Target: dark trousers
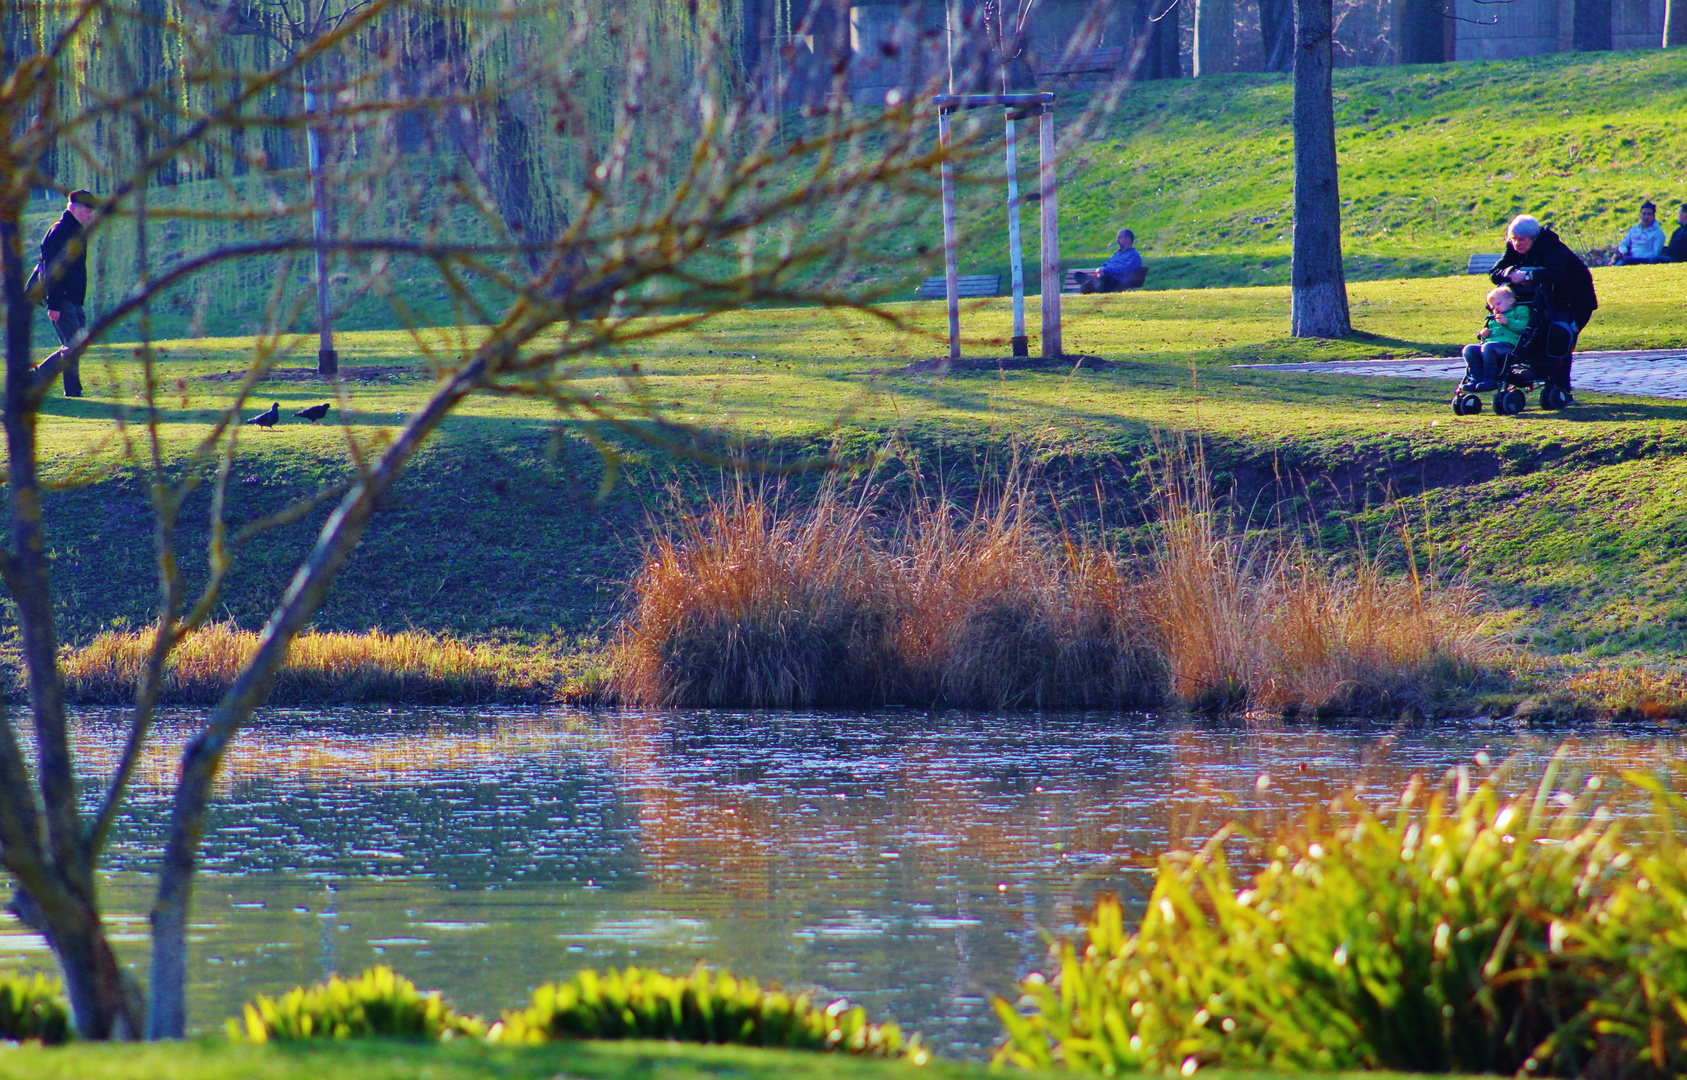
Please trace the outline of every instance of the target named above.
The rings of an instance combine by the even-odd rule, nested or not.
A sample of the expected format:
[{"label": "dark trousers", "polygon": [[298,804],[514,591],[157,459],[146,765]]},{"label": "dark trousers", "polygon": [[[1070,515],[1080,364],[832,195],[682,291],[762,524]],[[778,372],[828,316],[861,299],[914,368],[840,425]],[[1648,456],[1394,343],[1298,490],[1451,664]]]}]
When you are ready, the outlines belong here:
[{"label": "dark trousers", "polygon": [[[82,305],[61,301],[58,306],[59,318],[52,324],[62,346],[67,348],[72,345],[85,326],[85,317]],[[81,397],[83,392],[79,369],[79,358],[70,364],[63,372],[65,394],[69,397]],[[46,362],[50,364],[59,353],[54,353]]]},{"label": "dark trousers", "polygon": [[1514,347],[1511,343],[1489,342],[1467,345],[1463,349],[1463,358],[1467,366],[1466,380],[1473,383],[1499,381]]},{"label": "dark trousers", "polygon": [[1076,278],[1080,286],[1080,291],[1084,293],[1107,293],[1125,291],[1128,286],[1104,272],[1098,270],[1093,272],[1077,271]]}]

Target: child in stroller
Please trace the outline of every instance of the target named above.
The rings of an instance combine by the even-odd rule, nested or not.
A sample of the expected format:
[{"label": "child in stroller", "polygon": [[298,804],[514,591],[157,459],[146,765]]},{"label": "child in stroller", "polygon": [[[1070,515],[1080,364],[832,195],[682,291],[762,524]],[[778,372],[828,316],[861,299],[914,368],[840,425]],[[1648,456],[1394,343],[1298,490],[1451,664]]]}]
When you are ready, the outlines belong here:
[{"label": "child in stroller", "polygon": [[1569,402],[1564,378],[1552,374],[1565,371],[1576,338],[1574,325],[1555,317],[1544,290],[1525,287],[1500,286],[1488,294],[1489,316],[1480,344],[1464,347],[1467,373],[1455,392],[1452,411],[1458,416],[1480,413],[1482,406],[1480,394],[1494,391],[1493,409],[1501,415],[1514,415],[1524,410],[1527,392],[1541,385],[1540,407],[1550,411],[1564,408]]},{"label": "child in stroller", "polygon": [[1485,326],[1478,334],[1479,343],[1463,347],[1463,357],[1467,366],[1467,373],[1460,387],[1478,393],[1489,392],[1499,389],[1501,377],[1515,348],[1530,324],[1531,312],[1527,306],[1519,305],[1512,288],[1502,285],[1487,293],[1486,302],[1488,314]]}]

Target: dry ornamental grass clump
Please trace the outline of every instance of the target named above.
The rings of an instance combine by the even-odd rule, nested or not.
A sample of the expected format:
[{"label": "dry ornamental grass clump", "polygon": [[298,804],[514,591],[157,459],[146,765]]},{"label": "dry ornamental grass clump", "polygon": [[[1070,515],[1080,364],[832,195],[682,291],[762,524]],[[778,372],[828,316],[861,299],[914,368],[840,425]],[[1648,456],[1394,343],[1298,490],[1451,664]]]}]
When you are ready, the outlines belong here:
[{"label": "dry ornamental grass clump", "polygon": [[892,665],[885,629],[893,603],[884,556],[865,527],[865,510],[845,504],[830,485],[807,516],[780,516],[774,503],[740,486],[700,514],[679,516],[674,536],[658,536],[632,585],[634,631],[623,638],[615,680],[622,697],[649,705],[777,707],[872,704],[885,700]]},{"label": "dry ornamental grass clump", "polygon": [[[307,632],[295,637],[270,699],[296,703],[367,701],[427,702],[431,701],[506,700],[513,696],[543,696],[549,692],[530,677],[531,673],[510,651],[415,631],[392,633],[372,630],[367,633]],[[183,704],[215,704],[256,649],[260,636],[230,623],[211,623],[185,638],[166,663],[161,701]],[[153,642],[152,630],[102,632],[84,648],[70,652],[63,662],[67,697],[84,702],[130,702]]]},{"label": "dry ornamental grass clump", "polygon": [[831,484],[808,510],[783,510],[776,498],[750,495],[742,485],[698,514],[681,514],[672,533],[657,537],[632,588],[635,604],[619,647],[615,684],[624,701],[662,706],[849,707],[890,703],[998,708],[1151,707],[1169,697],[1196,709],[1323,713],[1398,711],[1423,699],[1419,686],[1465,675],[1485,654],[1467,587],[1439,585],[1414,571],[1392,576],[1372,557],[1337,566],[1294,541],[1267,547],[1225,528],[1199,460],[1173,455],[1174,473],[1161,487],[1158,539],[1148,558],[1131,559],[1046,526],[1035,512],[1030,485],[1015,473],[998,498],[981,500],[967,514],[942,497],[921,497],[889,522],[873,518],[871,491],[850,506]]}]

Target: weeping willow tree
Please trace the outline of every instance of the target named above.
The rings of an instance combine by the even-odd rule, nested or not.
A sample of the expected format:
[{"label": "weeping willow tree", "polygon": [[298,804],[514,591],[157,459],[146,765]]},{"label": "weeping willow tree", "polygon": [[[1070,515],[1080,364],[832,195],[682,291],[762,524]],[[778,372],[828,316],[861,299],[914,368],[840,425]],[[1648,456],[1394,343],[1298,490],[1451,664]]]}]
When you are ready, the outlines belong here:
[{"label": "weeping willow tree", "polygon": [[[146,0],[120,5],[48,0],[23,4],[22,19],[7,19],[0,43],[18,63],[39,55],[70,20],[83,20],[57,61],[43,100],[87,119],[44,142],[35,191],[108,190],[122,176],[148,188],[159,229],[149,240],[157,258],[182,258],[232,240],[353,231],[357,212],[341,196],[349,189],[402,200],[413,220],[433,222],[444,236],[458,228],[543,244],[566,232],[611,144],[629,91],[660,103],[701,76],[723,97],[734,97],[748,84],[735,45],[742,36],[740,0],[580,0],[544,10],[480,0],[421,5],[351,0]],[[225,332],[257,330],[244,297],[262,274],[201,275],[197,293],[178,292],[169,302],[193,334],[213,325]],[[127,217],[111,221],[91,268],[95,298],[120,290],[132,273],[136,240]],[[156,146],[169,144],[186,119],[215,113],[238,107],[213,138],[191,140],[152,168],[140,167]],[[130,95],[143,84],[145,132],[101,104]],[[442,213],[429,199],[470,198],[491,213]],[[231,213],[203,212],[207,187],[241,204]],[[436,180],[416,205],[409,177],[425,168]],[[403,191],[381,191],[397,160],[404,161]],[[318,267],[320,284],[347,279],[350,266]],[[250,203],[280,197],[288,211],[250,213]],[[251,72],[277,72],[260,87],[249,86]],[[391,111],[384,103],[413,98],[416,108]],[[630,153],[643,153],[642,123]],[[313,180],[312,146],[322,158]]]},{"label": "weeping willow tree", "polygon": [[[909,87],[895,106],[858,112],[838,70],[822,107],[788,118],[766,108],[784,76],[764,70],[753,84],[737,72],[738,16],[709,2],[490,0],[435,7],[381,0],[317,9],[300,31],[272,22],[293,1],[52,0],[5,24],[0,107],[0,279],[4,282],[8,517],[0,564],[28,689],[27,703],[0,715],[0,866],[13,887],[8,909],[45,938],[63,973],[79,1033],[89,1039],[180,1037],[186,1029],[187,926],[207,809],[227,752],[263,701],[286,656],[394,485],[453,410],[477,394],[517,395],[549,402],[560,424],[672,445],[684,432],[663,419],[636,366],[617,361],[619,344],[680,332],[741,305],[778,302],[847,307],[899,324],[880,296],[850,289],[851,269],[882,235],[908,229],[936,202],[941,167],[966,175],[999,117],[962,119],[946,150],[937,147],[928,86]],[[347,268],[346,294],[389,305],[394,320],[409,326],[426,397],[396,424],[341,420],[343,481],[238,525],[224,513],[246,413],[298,343],[289,330],[312,298],[298,287],[301,265],[322,255]],[[137,469],[148,481],[157,594],[150,644],[115,767],[91,773],[70,748],[46,525],[54,485],[86,484],[117,468]],[[119,964],[104,925],[96,872],[151,734],[170,654],[205,624],[252,537],[322,509],[320,528],[260,631],[258,647],[183,748],[158,859],[145,987]],[[106,302],[80,339],[33,365],[36,293],[28,293],[25,227],[33,191],[94,189],[103,202],[69,248],[109,259]],[[153,345],[153,318],[174,304],[236,304],[252,322],[246,367],[206,420],[173,407],[183,389]],[[39,428],[60,422],[42,409],[56,377],[86,349],[134,331],[87,403],[110,422],[107,440],[66,467],[42,467]],[[327,134],[326,185],[337,201],[332,231],[312,234],[310,180],[300,147],[313,124]],[[404,297],[417,284],[453,296],[459,323],[448,335],[418,327]],[[177,535],[190,506],[207,515],[204,551],[185,551]],[[621,394],[585,393],[576,379],[589,363],[618,375]],[[354,386],[330,380],[341,418],[357,415]],[[326,107],[304,109],[306,86]]]}]

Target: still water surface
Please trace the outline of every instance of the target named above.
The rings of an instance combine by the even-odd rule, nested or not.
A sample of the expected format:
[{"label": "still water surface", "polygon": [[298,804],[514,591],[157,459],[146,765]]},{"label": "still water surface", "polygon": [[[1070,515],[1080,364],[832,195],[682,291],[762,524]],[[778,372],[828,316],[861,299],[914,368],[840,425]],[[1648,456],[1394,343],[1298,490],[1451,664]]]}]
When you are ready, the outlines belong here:
[{"label": "still water surface", "polygon": [[[213,1028],[250,996],[385,962],[468,1010],[489,1013],[523,1002],[532,986],[583,967],[645,963],[683,971],[702,959],[765,980],[849,997],[956,1055],[982,1056],[999,1031],[988,1002],[1044,958],[1047,932],[1065,933],[1099,890],[1141,896],[1158,855],[1237,819],[1264,834],[1351,789],[1375,804],[1396,795],[1412,775],[1510,757],[1527,773],[1553,752],[1561,738],[1482,721],[1423,729],[1258,727],[1148,717],[894,713],[853,717],[710,713],[595,715],[561,710],[272,711],[239,743],[214,814],[195,905],[191,1010],[197,1028]],[[163,727],[115,846],[104,896],[125,954],[144,971],[146,873],[160,843],[174,761],[193,719],[185,713]],[[1568,787],[1584,768],[1657,770],[1687,753],[1687,744],[1649,731],[1602,732],[1574,744]],[[81,715],[76,737],[94,778],[115,759],[121,733],[114,713]],[[46,964],[42,942],[0,921],[0,968]]]}]

